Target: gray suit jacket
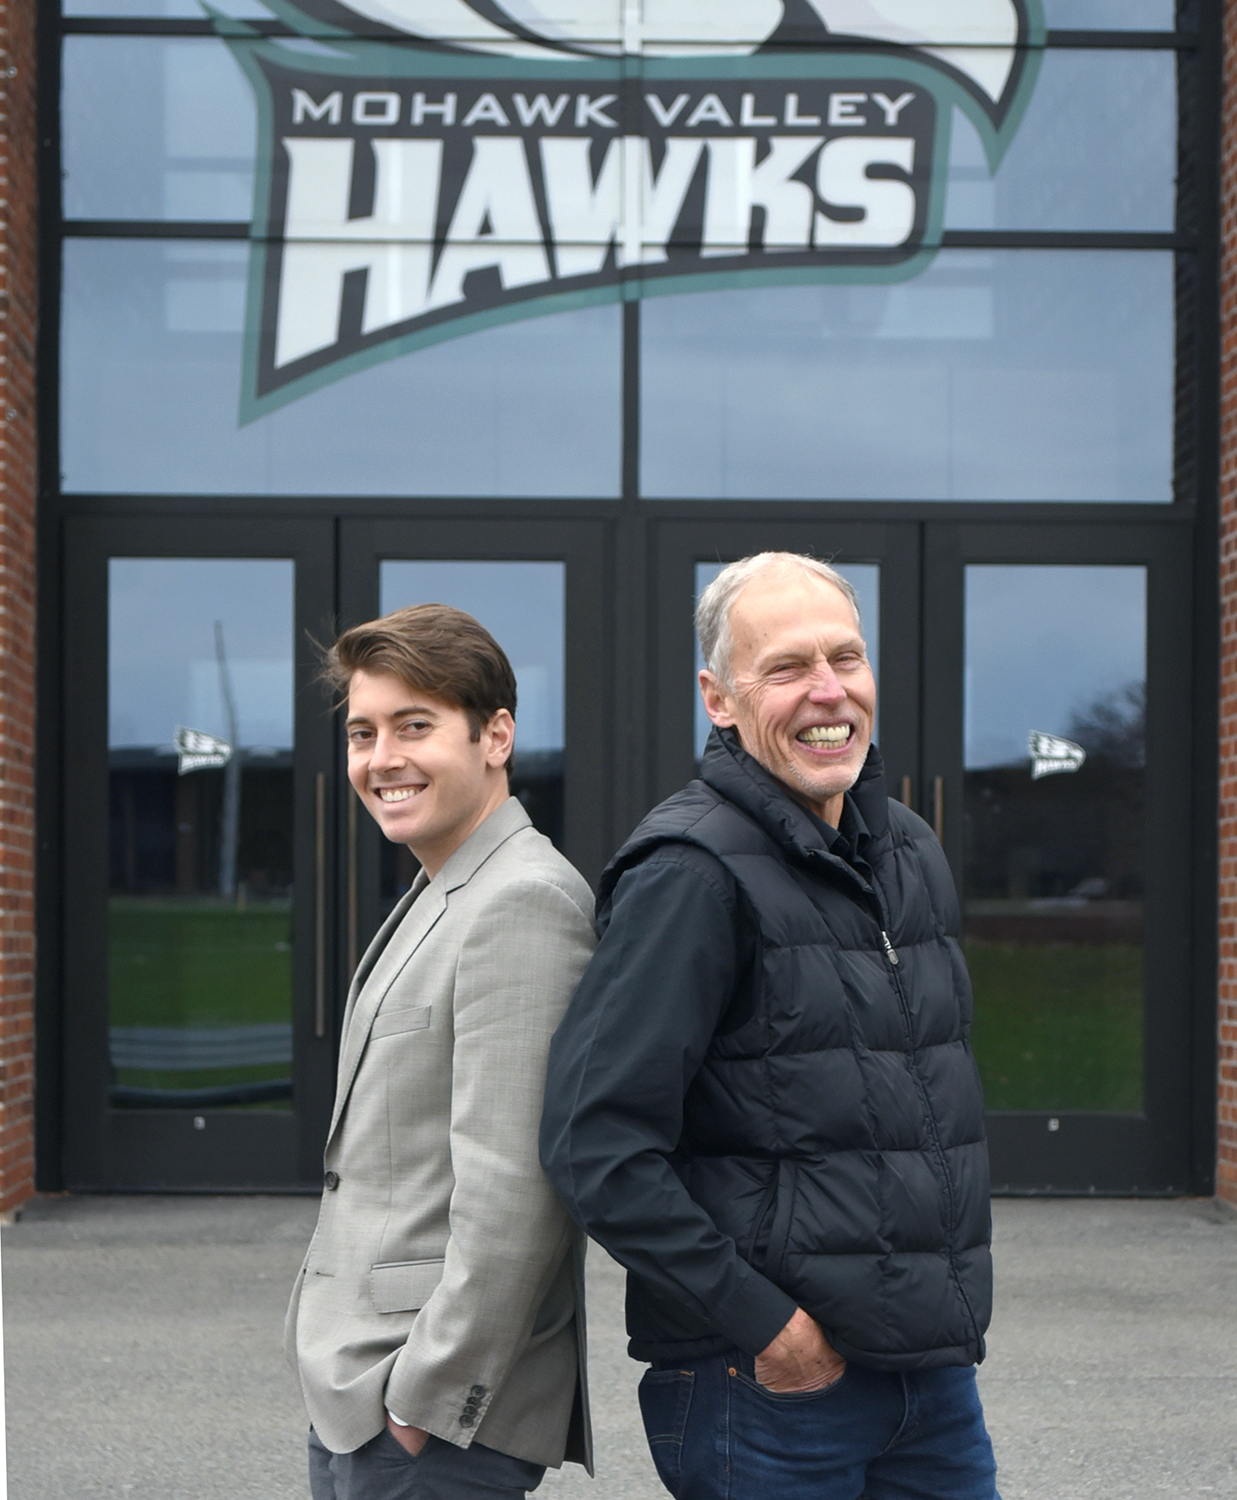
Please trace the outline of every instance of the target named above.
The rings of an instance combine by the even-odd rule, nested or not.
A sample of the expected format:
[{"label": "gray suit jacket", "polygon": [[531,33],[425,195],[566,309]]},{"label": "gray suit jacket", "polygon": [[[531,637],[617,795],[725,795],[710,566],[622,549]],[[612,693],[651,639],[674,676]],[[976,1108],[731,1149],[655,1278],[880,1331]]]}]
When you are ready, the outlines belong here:
[{"label": "gray suit jacket", "polygon": [[566,1456],[591,1466],[584,1350],[583,1241],[540,1169],[537,1144],[549,1041],[593,949],[592,894],[583,879],[534,828],[517,800],[500,805],[427,883],[423,871],[371,944],[351,986],[343,1028],[334,1113],[325,1152],[326,1184],[317,1227],[288,1308],[287,1345],[313,1426],[329,1450],[351,1452],[383,1430],[386,1410],[463,1448],[475,1440],[525,1461],[558,1466]]}]

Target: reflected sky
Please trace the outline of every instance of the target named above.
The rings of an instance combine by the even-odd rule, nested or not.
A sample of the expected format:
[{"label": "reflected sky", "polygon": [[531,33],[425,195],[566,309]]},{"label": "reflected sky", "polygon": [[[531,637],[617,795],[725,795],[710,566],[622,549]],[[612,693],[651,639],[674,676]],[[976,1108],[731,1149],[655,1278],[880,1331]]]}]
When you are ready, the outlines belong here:
[{"label": "reflected sky", "polygon": [[1174,224],[1177,165],[1177,57],[1169,51],[1061,49],[1045,51],[1022,119],[994,175],[974,125],[958,107],[953,110],[949,178],[945,214],[945,228],[1002,228],[1134,231],[1170,231]]},{"label": "reflected sky", "polygon": [[109,564],[109,748],[170,746],[177,726],[190,728],[230,740],[216,646],[215,621],[221,622],[241,746],[287,749],[293,746],[293,562],[281,559],[198,559],[112,558]]},{"label": "reflected sky", "polygon": [[942,251],[921,276],[898,284],[836,284],[711,292],[649,299],[642,305],[642,488],[651,497],[712,498],[1171,501],[1175,293],[1171,252],[1037,251]]},{"label": "reflected sky", "polygon": [[1042,0],[1046,26],[1064,29],[1172,30],[1175,24],[1174,0]]},{"label": "reflected sky", "polygon": [[238,422],[248,250],[243,244],[70,238],[64,245],[62,344],[62,462],[65,489],[91,492],[376,495],[606,496],[618,494],[620,472],[621,311],[617,305],[585,308],[487,329],[362,369],[242,427]]},{"label": "reflected sky", "polygon": [[489,630],[507,654],[517,678],[517,751],[561,750],[564,745],[564,565],[558,562],[440,561],[383,560],[380,571],[380,610],[382,614],[413,603],[446,603],[471,614]]},{"label": "reflected sky", "polygon": [[1026,761],[1028,733],[1033,730],[1067,737],[1072,719],[1100,699],[1146,680],[1146,583],[1144,567],[971,565],[966,570],[965,765],[969,769]]}]

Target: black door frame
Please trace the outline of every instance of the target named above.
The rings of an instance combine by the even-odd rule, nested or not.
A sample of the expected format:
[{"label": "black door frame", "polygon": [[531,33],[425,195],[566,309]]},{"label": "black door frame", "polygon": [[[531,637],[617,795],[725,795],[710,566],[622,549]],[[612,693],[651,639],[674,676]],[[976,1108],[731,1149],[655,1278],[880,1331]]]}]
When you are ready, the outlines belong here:
[{"label": "black door frame", "polygon": [[[320,1012],[335,947],[330,923],[321,924],[320,913],[334,910],[329,820],[320,814],[315,794],[319,776],[329,796],[332,743],[330,718],[312,680],[316,667],[311,636],[322,625],[322,602],[334,592],[331,526],[310,519],[214,517],[74,518],[66,522],[64,560],[65,640],[62,691],[68,738],[63,762],[61,863],[65,894],[59,940],[63,958],[63,1181],[71,1189],[267,1190],[320,1184],[320,1153],[333,1090],[334,1039]],[[293,970],[293,1106],[291,1110],[111,1109],[108,1104],[107,968],[108,770],[107,756],[108,562],[111,557],[291,558],[295,567],[295,675]]]},{"label": "black door frame", "polygon": [[1193,748],[1192,563],[1188,531],[1156,524],[1099,525],[972,522],[928,526],[925,539],[925,656],[925,680],[933,685],[924,705],[923,777],[943,779],[944,792],[943,842],[957,880],[962,880],[963,825],[953,811],[963,806],[964,571],[967,563],[1141,565],[1147,568],[1147,782],[1145,934],[1144,1107],[1140,1114],[1064,1113],[1060,1111],[999,1112],[988,1116],[994,1186],[1000,1192],[1140,1194],[1185,1192],[1191,1190],[1192,992],[1191,917],[1196,875],[1190,852]]},{"label": "black door frame", "polygon": [[[341,504],[272,502],[262,515],[213,500],[176,514],[153,498],[77,506],[64,520],[55,592],[63,603],[60,685],[45,727],[64,727],[63,749],[42,745],[58,772],[40,853],[56,898],[42,903],[40,1078],[55,1070],[55,1090],[40,1094],[41,1141],[62,1141],[56,1160],[41,1157],[43,1187],[315,1187],[333,1083],[334,1044],[356,943],[336,916],[348,906],[349,826],[339,727],[314,679],[317,642],[376,609],[380,558],[562,559],[567,565],[567,853],[591,881],[646,808],[692,776],[693,565],[775,546],[848,561],[881,562],[882,744],[895,794],[909,774],[918,811],[933,815],[924,788],[943,775],[947,809],[961,805],[961,571],[966,561],[1141,562],[1150,567],[1148,672],[1153,694],[1177,705],[1148,748],[1167,789],[1152,811],[1147,847],[1158,855],[1147,903],[1166,938],[1149,964],[1147,1055],[1167,1060],[1164,1084],[1147,1087],[1147,1117],[1064,1119],[1050,1146],[1070,1146],[1067,1172],[1035,1169],[1047,1132],[1042,1117],[992,1117],[996,1182],[1004,1192],[1207,1192],[1213,1169],[1214,983],[1205,920],[1214,886],[1214,814],[1209,801],[1209,652],[1197,632],[1211,596],[1191,605],[1200,535],[1189,511],[1062,507],[826,506],[643,502],[633,504],[369,502],[360,517],[341,517]],[[223,1111],[194,1133],[191,1114],[100,1110],[106,1015],[97,998],[105,933],[97,899],[84,894],[85,871],[105,867],[106,826],[99,821],[106,781],[106,557],[111,556],[293,556],[297,561],[297,884],[302,894],[315,888],[315,777],[323,776],[324,1037],[299,1049],[294,1087],[306,1108],[277,1147],[257,1148],[242,1112]],[[299,953],[295,973],[298,1028],[312,1030],[316,980],[313,958]],[[356,860],[359,926],[370,898],[360,888],[369,860]],[[957,870],[960,849],[947,815],[946,846]],[[63,1101],[49,1125],[51,1100]]]}]

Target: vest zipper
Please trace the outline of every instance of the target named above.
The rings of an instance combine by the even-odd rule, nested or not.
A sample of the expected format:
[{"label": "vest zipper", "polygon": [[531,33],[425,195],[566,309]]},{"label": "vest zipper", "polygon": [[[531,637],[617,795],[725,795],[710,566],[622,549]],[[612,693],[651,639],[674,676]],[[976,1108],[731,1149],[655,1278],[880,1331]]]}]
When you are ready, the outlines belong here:
[{"label": "vest zipper", "polygon": [[[916,1047],[912,1014],[897,970],[900,960],[883,925],[880,930],[885,951],[894,972],[891,977],[901,1010],[908,1043],[908,1058],[922,1104],[932,1143],[942,1174],[951,1236],[957,1225],[957,1206],[947,1157],[941,1141],[931,1100],[915,1059]],[[870,887],[879,922],[887,920],[880,892],[874,883]],[[953,1255],[952,1248],[949,1253],[952,1265]]]}]

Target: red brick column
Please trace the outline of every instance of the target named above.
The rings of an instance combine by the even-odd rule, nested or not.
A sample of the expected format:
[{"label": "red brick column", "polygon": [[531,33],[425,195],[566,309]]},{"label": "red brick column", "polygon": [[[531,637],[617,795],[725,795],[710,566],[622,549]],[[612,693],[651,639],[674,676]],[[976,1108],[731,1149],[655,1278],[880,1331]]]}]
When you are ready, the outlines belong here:
[{"label": "red brick column", "polygon": [[35,517],[36,491],[35,360],[37,265],[35,74],[35,0],[0,0],[0,1213],[10,1211],[33,1192],[33,1008],[34,1004],[33,827]]}]

